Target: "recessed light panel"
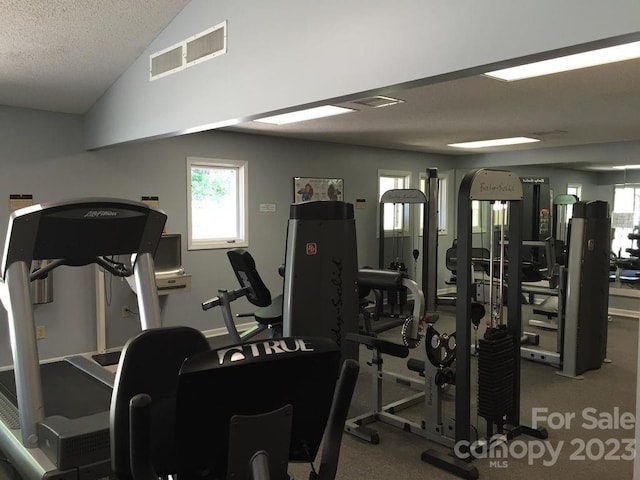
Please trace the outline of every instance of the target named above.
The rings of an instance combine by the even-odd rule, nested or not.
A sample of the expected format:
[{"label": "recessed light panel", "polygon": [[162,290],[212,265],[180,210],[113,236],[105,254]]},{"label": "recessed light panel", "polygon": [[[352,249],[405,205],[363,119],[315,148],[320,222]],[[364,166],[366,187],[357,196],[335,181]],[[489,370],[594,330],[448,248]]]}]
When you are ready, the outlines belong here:
[{"label": "recessed light panel", "polygon": [[484,75],[501,80],[508,81],[512,81],[589,67],[599,65],[640,58],[640,41],[631,43],[589,51],[571,55],[564,56],[542,61],[485,73]]},{"label": "recessed light panel", "polygon": [[457,143],[449,144],[447,145],[451,147],[471,149],[480,148],[511,145],[519,144],[537,142],[541,140],[527,137],[512,137],[510,138],[504,138],[476,141]]},{"label": "recessed light panel", "polygon": [[259,122],[280,125],[304,121],[337,115],[353,112],[355,110],[347,108],[330,105],[325,105],[308,109],[267,117],[256,119],[255,122]]},{"label": "recessed light panel", "polygon": [[635,170],[640,169],[640,165],[624,165],[620,166],[615,166],[611,167],[614,169],[623,170]]}]

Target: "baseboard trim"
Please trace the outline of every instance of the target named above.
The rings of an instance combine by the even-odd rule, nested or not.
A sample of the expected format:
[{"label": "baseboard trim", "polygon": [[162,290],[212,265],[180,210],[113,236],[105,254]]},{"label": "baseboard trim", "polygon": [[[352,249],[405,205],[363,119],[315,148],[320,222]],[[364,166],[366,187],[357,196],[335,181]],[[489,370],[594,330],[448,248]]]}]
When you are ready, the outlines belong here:
[{"label": "baseboard trim", "polygon": [[614,316],[618,316],[637,319],[638,320],[640,320],[640,312],[632,310],[621,309],[617,308],[609,308],[608,310],[608,314]]}]

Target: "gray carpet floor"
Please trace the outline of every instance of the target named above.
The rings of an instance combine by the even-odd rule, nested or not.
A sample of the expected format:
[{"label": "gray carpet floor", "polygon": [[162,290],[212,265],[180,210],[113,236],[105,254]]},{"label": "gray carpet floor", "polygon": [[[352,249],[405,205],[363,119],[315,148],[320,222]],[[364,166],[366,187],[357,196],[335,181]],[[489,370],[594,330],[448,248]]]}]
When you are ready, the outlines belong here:
[{"label": "gray carpet floor", "polygon": [[[638,349],[638,320],[614,316],[608,324],[608,357],[612,362],[586,373],[583,380],[573,380],[556,375],[554,367],[522,360],[521,405],[521,423],[531,425],[532,415],[545,409],[557,423],[540,422],[548,429],[548,444],[523,435],[512,441],[504,458],[482,458],[474,461],[482,479],[536,479],[577,478],[581,480],[632,479],[633,463],[626,442],[634,438],[634,429],[622,428],[631,422],[628,414],[635,414],[636,368]],[[453,475],[421,461],[421,453],[428,448],[448,450],[419,436],[382,423],[377,423],[372,426],[379,432],[380,444],[373,445],[347,434],[344,435],[337,478],[341,480],[437,479],[453,479]],[[361,370],[350,414],[355,416],[369,411],[371,399],[371,368],[365,363],[371,359],[370,351],[360,347]],[[531,316],[530,306],[523,306],[524,329],[541,334],[541,348],[554,350],[556,333],[525,325]],[[384,384],[384,402],[394,401],[416,392],[392,382]],[[451,307],[441,307],[437,330],[449,333],[455,330],[455,313]],[[405,359],[385,358],[385,370],[420,379],[418,375],[408,371]],[[447,387],[443,411],[444,418],[454,416],[455,387]],[[19,480],[9,465],[0,461],[0,480]],[[413,421],[421,421],[422,411],[419,405],[398,413]],[[291,472],[298,479],[308,478],[309,465],[292,465]],[[400,330],[396,328],[381,335],[385,339],[401,343]],[[426,357],[421,345],[412,351],[410,356],[422,360]],[[484,429],[484,423],[472,410],[472,423],[478,423],[480,432]],[[622,420],[623,426],[609,422],[611,416]],[[559,425],[568,416],[573,416],[569,424]],[[593,428],[593,417],[598,417],[599,423]],[[472,372],[476,367],[476,359],[472,357]]]},{"label": "gray carpet floor", "polygon": [[[632,479],[634,448],[629,453],[628,441],[634,440],[634,428],[638,339],[638,320],[613,316],[608,325],[608,357],[611,361],[597,370],[588,371],[582,380],[569,379],[555,374],[555,367],[523,360],[521,366],[521,423],[530,426],[534,412],[551,414],[551,423],[540,420],[539,425],[548,428],[548,443],[525,436],[518,436],[508,448],[506,457],[477,459],[473,462],[483,479],[530,479],[578,478],[582,480],[599,479]],[[419,436],[378,422],[375,426],[380,436],[380,444],[372,445],[350,435],[344,436],[337,479],[353,480],[422,479],[451,479],[457,477],[421,461],[421,453],[428,448],[447,450]],[[371,371],[366,363],[371,353],[361,347],[361,371],[356,393],[352,403],[352,414],[357,415],[369,410]],[[523,321],[526,330],[541,334],[541,348],[555,351],[556,333],[528,326],[531,306],[523,307]],[[455,329],[454,311],[443,306],[437,330],[450,333]],[[385,385],[385,403],[414,392],[393,384]],[[404,360],[385,358],[385,369],[409,375]],[[453,417],[455,389],[450,386],[444,408],[444,415]],[[420,420],[422,407],[413,407],[401,413],[411,420]],[[384,333],[383,338],[401,342],[399,328]],[[472,423],[478,423],[481,433],[486,423],[472,412]],[[424,360],[424,349],[419,347],[410,356]],[[622,419],[621,425],[611,422],[612,418]],[[476,368],[476,359],[472,357],[472,370]],[[568,424],[560,421],[572,416]]]}]

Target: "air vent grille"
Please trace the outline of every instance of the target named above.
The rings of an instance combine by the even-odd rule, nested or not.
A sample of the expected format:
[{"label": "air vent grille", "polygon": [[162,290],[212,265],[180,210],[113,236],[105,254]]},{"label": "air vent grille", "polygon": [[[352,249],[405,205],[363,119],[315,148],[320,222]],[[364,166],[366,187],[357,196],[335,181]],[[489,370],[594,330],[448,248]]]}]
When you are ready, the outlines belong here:
[{"label": "air vent grille", "polygon": [[378,96],[369,97],[353,101],[353,103],[374,108],[384,107],[398,104],[404,102],[403,100],[391,97],[383,96],[378,95]]},{"label": "air vent grille", "polygon": [[157,77],[165,74],[172,73],[172,71],[183,68],[183,51],[182,44],[163,53],[159,53],[155,56],[151,56],[151,77]]},{"label": "air vent grille", "polygon": [[533,135],[538,136],[560,135],[563,135],[568,133],[569,132],[565,130],[555,129],[557,130],[542,131],[536,132],[532,132]]},{"label": "air vent grille", "polygon": [[183,69],[200,63],[215,57],[226,53],[227,35],[226,31],[227,23],[226,21],[197,34],[154,54],[150,55],[150,80],[155,80],[164,76],[175,73]]},{"label": "air vent grille", "polygon": [[190,64],[197,61],[201,61],[226,52],[226,27],[223,25],[199,36],[192,40],[186,42],[186,63]]}]

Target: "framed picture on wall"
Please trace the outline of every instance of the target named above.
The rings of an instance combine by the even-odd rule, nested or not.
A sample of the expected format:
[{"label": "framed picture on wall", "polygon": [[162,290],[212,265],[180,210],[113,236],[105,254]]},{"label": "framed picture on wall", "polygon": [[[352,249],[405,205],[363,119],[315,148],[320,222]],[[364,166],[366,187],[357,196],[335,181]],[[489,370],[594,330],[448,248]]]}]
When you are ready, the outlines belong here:
[{"label": "framed picture on wall", "polygon": [[302,203],[312,201],[342,201],[344,197],[343,192],[343,178],[337,178],[301,177],[293,177],[294,197],[294,203]]}]

